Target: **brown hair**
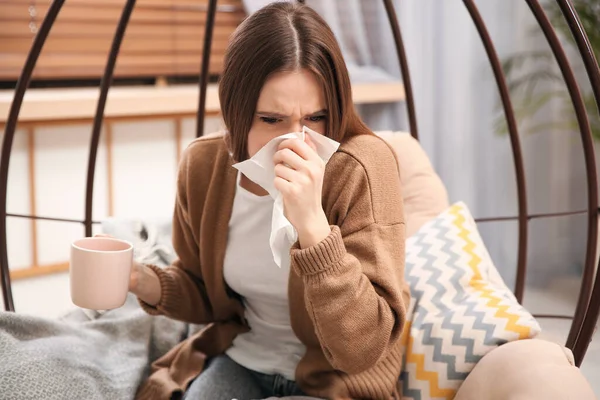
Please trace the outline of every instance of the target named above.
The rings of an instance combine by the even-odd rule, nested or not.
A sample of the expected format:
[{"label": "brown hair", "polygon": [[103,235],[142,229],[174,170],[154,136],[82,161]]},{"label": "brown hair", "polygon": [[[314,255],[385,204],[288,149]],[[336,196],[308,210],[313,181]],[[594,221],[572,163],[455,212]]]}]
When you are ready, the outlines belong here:
[{"label": "brown hair", "polygon": [[219,86],[219,95],[222,113],[225,125],[228,130],[227,140],[234,159],[239,162],[248,159],[247,144],[248,133],[252,124],[260,92],[267,79],[276,72],[303,69],[312,71],[323,88],[328,111],[327,130],[325,135],[341,143],[347,136],[371,133],[359,117],[353,105],[349,75],[341,51],[332,31],[324,20],[311,7],[292,1],[271,3],[251,15],[240,24],[232,36],[225,56],[224,67]]}]

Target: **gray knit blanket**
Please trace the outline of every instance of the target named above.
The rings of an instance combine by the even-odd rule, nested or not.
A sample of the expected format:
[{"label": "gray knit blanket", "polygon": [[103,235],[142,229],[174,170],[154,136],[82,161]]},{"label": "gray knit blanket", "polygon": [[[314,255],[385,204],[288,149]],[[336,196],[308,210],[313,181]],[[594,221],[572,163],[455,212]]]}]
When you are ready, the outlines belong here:
[{"label": "gray knit blanket", "polygon": [[[133,399],[140,383],[148,376],[151,363],[200,327],[186,324],[163,317],[151,317],[142,310],[134,296],[130,294],[124,307],[103,313],[87,310],[77,309],[59,319],[48,319],[16,313],[0,312],[0,400],[93,400],[97,399],[124,400]],[[108,219],[102,222],[102,232],[133,242],[137,261],[163,266],[169,265],[175,257],[170,235],[170,218],[161,220],[149,221],[129,219]]]},{"label": "gray knit blanket", "polygon": [[194,327],[162,317],[151,317],[142,310],[131,295],[123,307],[100,314],[91,315],[78,309],[59,319],[48,319],[0,311],[0,399],[15,400],[66,400],[71,399],[84,400],[103,399],[119,400],[133,399],[139,384],[147,377],[151,363],[187,336]]}]

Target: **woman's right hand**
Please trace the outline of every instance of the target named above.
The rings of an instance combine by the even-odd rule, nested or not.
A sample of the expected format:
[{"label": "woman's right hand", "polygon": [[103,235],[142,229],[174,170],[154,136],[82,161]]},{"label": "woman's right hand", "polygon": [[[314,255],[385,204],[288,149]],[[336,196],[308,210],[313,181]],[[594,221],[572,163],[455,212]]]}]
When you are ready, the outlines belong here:
[{"label": "woman's right hand", "polygon": [[129,290],[144,302],[155,307],[160,302],[162,294],[159,278],[153,270],[147,266],[134,261],[130,277]]},{"label": "woman's right hand", "polygon": [[[129,291],[146,303],[153,306],[157,305],[160,301],[162,295],[159,278],[153,270],[147,266],[134,261],[131,270],[129,282]],[[105,234],[98,234],[94,237],[106,237],[111,238],[112,236]]]},{"label": "woman's right hand", "polygon": [[129,287],[129,291],[135,294],[142,278],[141,277],[143,273],[143,265],[139,263],[134,261],[132,267],[130,276]]}]

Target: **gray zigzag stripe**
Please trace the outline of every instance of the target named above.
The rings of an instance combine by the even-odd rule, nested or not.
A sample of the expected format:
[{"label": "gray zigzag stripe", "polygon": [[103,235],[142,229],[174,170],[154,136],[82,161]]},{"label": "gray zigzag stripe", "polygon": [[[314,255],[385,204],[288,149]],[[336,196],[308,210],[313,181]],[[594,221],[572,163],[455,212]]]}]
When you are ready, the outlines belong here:
[{"label": "gray zigzag stripe", "polygon": [[[435,257],[429,253],[431,245],[423,240],[432,234],[428,232],[424,232],[415,237],[415,245],[419,245],[420,249],[414,256],[426,259],[422,266],[424,269],[433,264]],[[422,297],[423,291],[417,289],[417,284],[421,279],[417,276],[409,275],[416,266],[407,264],[406,269],[408,273],[407,279],[411,287],[414,288],[414,296],[417,300]],[[408,387],[410,373],[406,371],[404,373],[403,385],[404,395],[408,397],[410,395],[413,399],[422,400],[421,389],[412,389]],[[413,325],[425,330],[428,337],[427,330],[431,331],[431,326],[424,326],[423,319],[427,313],[417,311],[419,304],[415,304],[415,311]],[[435,279],[439,277],[439,270],[432,268],[427,269],[431,271],[435,274],[427,280],[426,284],[432,284],[431,280],[433,279],[435,284]],[[440,348],[439,350],[436,342],[434,345],[435,354],[434,359],[438,356],[442,357]],[[439,229],[442,224],[443,220],[439,219],[430,227]],[[444,290],[446,289],[438,286],[438,289]],[[437,239],[437,234],[432,236]]]},{"label": "gray zigzag stripe", "polygon": [[402,380],[402,386],[403,390],[402,393],[403,397],[415,399],[413,400],[422,400],[423,398],[421,394],[421,390],[419,389],[414,389],[408,386],[409,380],[409,374],[406,370],[401,373],[400,379]]},{"label": "gray zigzag stripe", "polygon": [[[464,275],[464,271],[456,265],[460,258],[452,249],[452,241],[446,238],[452,229],[441,222],[448,222],[440,220],[439,229],[439,235],[438,240],[442,241],[441,252],[447,254],[449,258],[444,267],[448,267],[454,270],[454,274],[450,277],[450,281],[456,292],[452,301],[454,305],[460,300],[461,294],[464,294],[464,290],[460,284],[460,278]],[[434,296],[431,300],[434,305],[439,309],[445,311],[451,311],[449,307],[439,299],[447,292],[445,286],[439,285],[436,279],[435,283],[437,288],[441,288],[444,290],[438,290],[439,296]],[[441,268],[437,267],[436,268],[433,263],[426,268],[432,271],[435,269],[441,272]],[[435,255],[433,258],[437,258]]]},{"label": "gray zigzag stripe", "polygon": [[[464,346],[466,349],[465,359],[469,362],[474,362],[482,357],[474,355],[475,349],[475,339],[471,337],[461,337],[463,330],[463,326],[452,322],[453,312],[445,313],[442,323],[442,328],[453,331],[452,340],[452,344],[456,346]],[[458,266],[460,258],[451,248],[453,243],[451,240],[446,240],[442,250],[446,252],[449,256],[447,267],[453,269],[455,272],[450,279],[452,284],[456,291],[455,295],[452,301],[453,304],[468,303],[464,288],[460,285],[460,280],[465,274],[464,270]],[[448,365],[448,376],[452,379],[465,379],[468,374],[461,372],[457,372],[453,365]],[[467,316],[473,314],[466,312]]]},{"label": "gray zigzag stripe", "polygon": [[[407,262],[405,268],[405,277],[413,291],[412,296],[416,299],[415,310],[415,315],[417,314],[416,310],[418,309],[418,299],[422,298],[423,292],[417,289],[417,284],[420,280],[419,277],[411,274],[416,266],[412,262]],[[411,374],[405,368],[401,375],[403,391],[403,396],[417,400],[422,400],[421,390],[416,388],[410,388],[409,383]],[[414,246],[410,246],[411,249],[418,248],[421,250],[412,252],[407,259],[407,260],[413,257],[417,257],[425,255],[429,246],[424,241],[425,237],[429,236],[428,232],[423,231],[412,237]],[[406,352],[404,356],[405,360],[404,364],[406,367]]]},{"label": "gray zigzag stripe", "polygon": [[[482,320],[484,320],[486,313],[481,311],[476,311],[475,308],[478,304],[474,301],[465,303],[468,304],[467,310],[471,312],[471,315],[476,317],[476,318],[472,326],[476,329],[482,330],[486,332],[484,340],[484,345],[500,345],[506,343],[507,341],[503,339],[499,338],[493,336],[495,325],[486,323]],[[472,355],[472,357],[479,357],[469,361],[476,363],[481,358],[480,356]]]},{"label": "gray zigzag stripe", "polygon": [[[464,315],[476,317],[473,326],[474,329],[485,331],[484,345],[500,345],[506,343],[506,340],[494,337],[493,335],[495,328],[495,324],[489,324],[484,322],[484,320],[486,313],[482,311],[477,311],[476,308],[479,303],[475,300],[469,301],[465,299],[464,303],[467,305]],[[479,361],[482,356],[473,353],[475,352],[471,351],[466,354],[466,359],[470,362],[475,363]]]},{"label": "gray zigzag stripe", "polygon": [[[444,219],[437,219],[431,228],[437,228],[439,232],[433,237],[444,242],[441,250],[450,256],[446,265],[456,271],[449,280],[456,290],[453,301],[455,305],[461,300],[467,304],[465,316],[475,316],[473,327],[486,332],[485,343],[490,345],[492,340],[497,344],[500,340],[492,336],[494,327],[484,323],[483,319],[486,313],[476,311],[477,302],[472,302],[464,300],[464,291],[459,282],[464,273],[462,269],[457,266],[458,256],[451,248],[452,242],[444,238],[450,230],[444,223]],[[455,370],[455,356],[442,354],[443,340],[432,336],[432,323],[423,324],[422,321],[427,313],[419,312],[416,309],[414,326],[421,326],[424,332],[423,344],[432,345],[434,350],[434,361],[446,363],[449,379],[463,379],[469,374]],[[432,235],[424,233],[414,238],[422,246],[417,254],[426,260],[422,268],[432,272],[426,283],[436,288],[436,293],[430,301],[441,311],[449,311],[448,307],[439,300],[447,291],[445,287],[438,284],[441,273],[440,269],[434,266],[432,261],[436,258],[426,252],[430,250],[430,244],[424,242],[425,238]],[[441,327],[454,331],[452,339],[453,345],[466,347],[466,361],[475,363],[482,357],[474,354],[474,338],[461,338],[462,326],[451,322],[452,313],[445,313]],[[419,279],[415,277],[412,281],[414,288]],[[407,385],[407,379],[405,378],[403,386],[410,391]],[[413,265],[409,269],[407,264],[407,270],[412,271]],[[415,292],[422,295],[422,291]]]},{"label": "gray zigzag stripe", "polygon": [[434,361],[446,364],[447,375],[449,379],[464,380],[468,374],[456,370],[456,356],[454,355],[442,353],[443,343],[443,339],[433,336],[432,332],[434,324],[432,323],[426,323],[428,324],[423,324],[422,329],[424,332],[424,336],[422,342],[425,345],[432,345],[434,350],[433,359]]},{"label": "gray zigzag stripe", "polygon": [[[453,345],[462,345],[466,347],[465,360],[471,363],[475,363],[481,359],[482,355],[476,355],[474,346],[475,342],[475,338],[464,338],[460,336],[463,330],[463,325],[453,323],[451,319],[454,313],[445,313],[442,322],[442,327],[454,331],[452,339]],[[495,326],[484,322],[486,313],[481,311],[476,311],[477,301],[469,301],[467,296],[461,301],[467,306],[464,315],[474,317],[473,328],[485,332],[484,342],[486,345],[495,344],[501,341],[493,336]],[[446,245],[442,248],[450,257],[447,266],[454,269],[458,272],[452,276],[454,288],[458,288],[459,292],[455,295],[455,300],[459,298],[458,294],[461,293],[464,295],[464,290],[459,284],[460,275],[461,269],[457,264],[459,257],[451,248],[451,241],[446,240]],[[457,372],[454,363],[448,365],[448,377],[452,379],[462,379],[466,378],[466,374],[462,372]],[[441,310],[448,310],[447,306],[437,302],[435,305]]]},{"label": "gray zigzag stripe", "polygon": [[[444,341],[441,337],[436,337],[433,333],[435,323],[426,323],[421,325],[424,332],[424,336],[422,341],[423,345],[432,345],[434,350],[433,355],[433,360],[442,363],[446,364],[447,375],[449,379],[461,380],[466,378],[466,373],[456,371],[456,356],[451,354],[443,354],[443,347]],[[442,268],[436,267],[432,262],[424,266],[423,269],[433,272],[427,283],[436,288],[436,293],[431,300],[432,304],[441,312],[447,316],[452,314],[450,308],[440,300],[448,291],[445,286],[440,284],[442,273]],[[456,265],[459,258],[451,248],[451,241],[446,238],[450,232],[450,227],[444,224],[445,220],[439,219],[435,225],[439,230],[438,236],[436,238],[443,241],[443,245],[440,251],[446,253],[449,257],[447,266],[452,267],[455,271],[454,275],[450,278],[452,283],[459,282],[455,278],[458,274],[458,279],[462,275]],[[454,332],[453,336],[459,335],[462,330],[458,325],[453,327]],[[464,293],[463,289],[454,285],[456,290]],[[427,313],[420,313],[424,316]],[[437,258],[432,255],[432,259]]]}]

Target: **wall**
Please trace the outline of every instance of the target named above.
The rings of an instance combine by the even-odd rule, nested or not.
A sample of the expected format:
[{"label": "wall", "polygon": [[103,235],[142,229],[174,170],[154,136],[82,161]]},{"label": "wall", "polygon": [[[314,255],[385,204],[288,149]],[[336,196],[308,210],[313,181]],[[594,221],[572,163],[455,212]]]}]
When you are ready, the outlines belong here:
[{"label": "wall", "polygon": [[[176,125],[174,120],[148,120],[129,122],[112,122],[112,160],[113,182],[112,189],[114,216],[132,218],[171,217],[174,199],[177,162]],[[34,151],[35,207],[38,215],[43,216],[74,219],[83,219],[85,206],[85,188],[91,124],[38,127],[33,130]],[[29,140],[28,132],[20,128],[15,137],[9,171],[8,194],[8,213],[29,214],[31,197],[29,181],[30,165],[28,156]],[[65,263],[68,259],[70,242],[84,235],[83,225],[49,221],[37,221],[38,265]],[[33,264],[32,235],[32,226],[29,220],[18,218],[8,218],[8,231],[9,264],[12,270],[26,268]],[[108,161],[106,135],[103,135],[99,149],[94,187],[94,220],[101,220],[109,215]],[[191,118],[182,119],[180,143],[182,150],[195,137],[195,120]],[[220,125],[219,119],[210,118],[206,122],[206,132],[216,131]]]}]

